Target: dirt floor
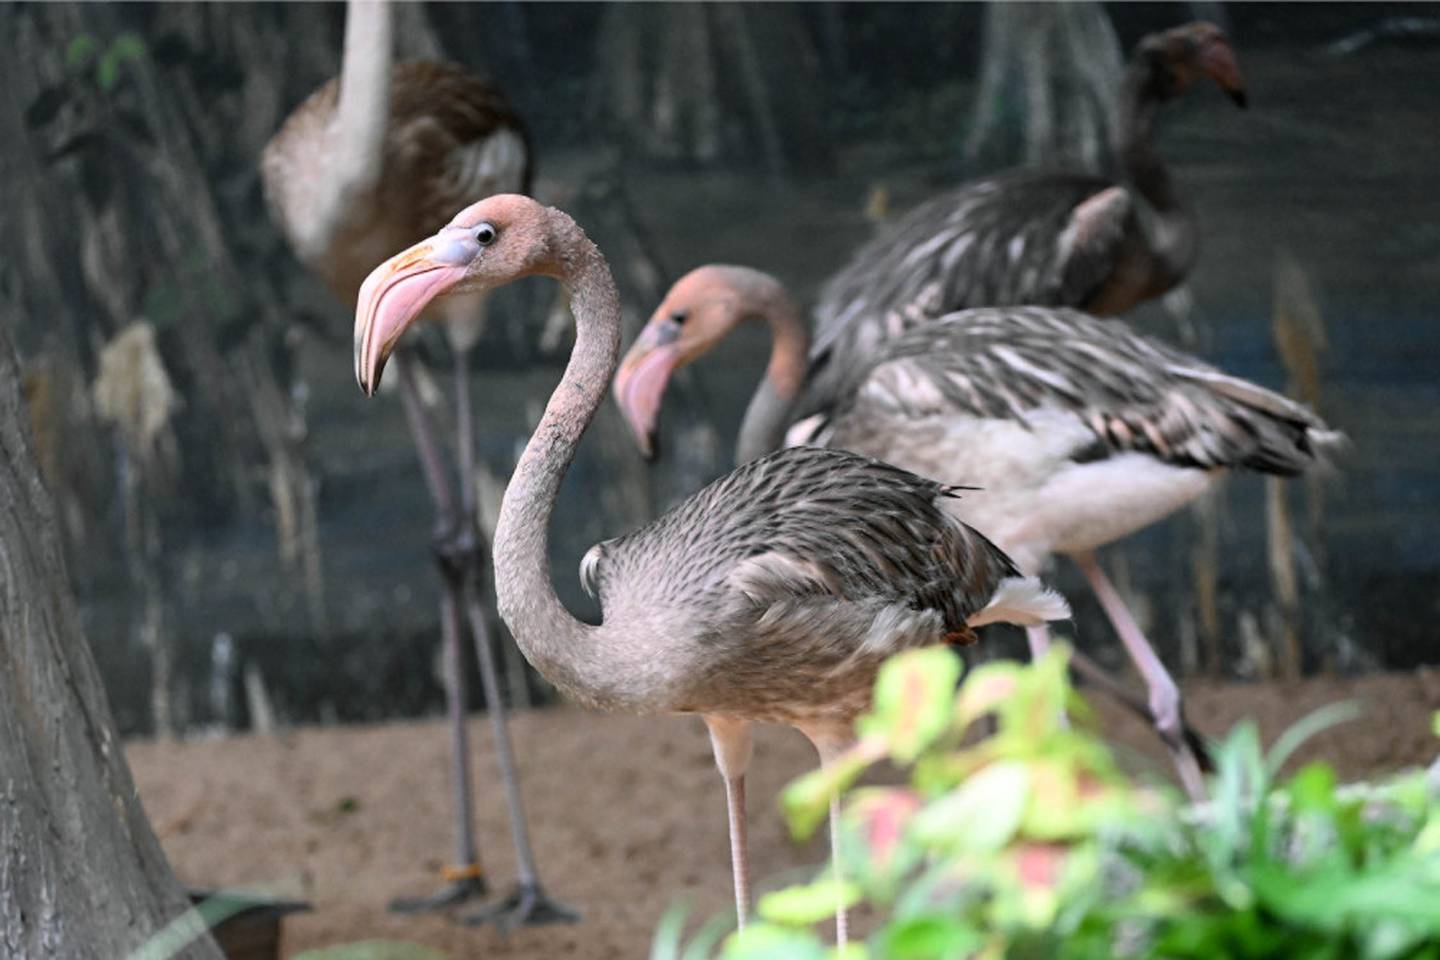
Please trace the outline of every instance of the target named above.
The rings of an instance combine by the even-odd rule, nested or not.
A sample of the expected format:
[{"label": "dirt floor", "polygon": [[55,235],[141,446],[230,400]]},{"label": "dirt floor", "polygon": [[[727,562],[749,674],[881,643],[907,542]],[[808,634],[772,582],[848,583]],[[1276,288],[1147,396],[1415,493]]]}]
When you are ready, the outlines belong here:
[{"label": "dirt floor", "polygon": [[[310,900],[315,910],[286,919],[285,956],[316,947],[379,938],[426,944],[457,958],[645,957],[653,930],[664,910],[683,900],[696,918],[723,911],[729,904],[728,854],[722,793],[702,727],[696,719],[601,716],[563,707],[515,717],[514,734],[542,877],[554,894],[585,913],[581,925],[519,930],[506,939],[491,927],[467,928],[447,916],[401,917],[386,912],[389,899],[433,890],[451,840],[446,735],[439,721],[300,730],[271,737],[247,736],[177,743],[135,742],[127,751],[145,806],[180,877],[194,886],[241,886]],[[1294,684],[1189,684],[1189,716],[1205,733],[1218,734],[1246,716],[1257,720],[1267,743],[1303,714],[1334,700],[1358,698],[1366,708],[1361,720],[1319,736],[1296,759],[1327,758],[1348,780],[1430,762],[1438,753],[1429,718],[1440,706],[1440,669],[1345,680],[1317,679]],[[810,745],[792,731],[766,728],[758,739],[750,789],[752,868],[762,887],[784,884],[824,858],[823,842],[798,847],[785,836],[773,799],[784,783],[814,763]],[[515,871],[501,796],[489,783],[488,723],[476,716],[471,723],[477,754],[478,832],[493,881],[503,892]],[[1131,764],[1164,771],[1161,751],[1142,724],[1100,702],[1102,720]]]}]

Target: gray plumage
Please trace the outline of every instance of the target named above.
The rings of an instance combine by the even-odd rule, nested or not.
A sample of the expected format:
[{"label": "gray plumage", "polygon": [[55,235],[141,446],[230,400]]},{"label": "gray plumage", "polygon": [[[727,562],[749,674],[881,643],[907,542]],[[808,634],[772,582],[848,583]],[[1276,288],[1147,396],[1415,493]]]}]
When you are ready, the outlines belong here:
[{"label": "gray plumage", "polygon": [[1210,73],[1241,104],[1245,100],[1227,38],[1214,26],[1198,22],[1146,37],[1137,45],[1120,92],[1115,147],[1124,178],[1052,170],[1016,170],[968,183],[918,206],[861,247],[823,288],[815,309],[809,374],[796,412],[799,417],[820,411],[851,390],[876,346],[923,322],[965,308],[1027,304],[1080,307],[1099,314],[1116,315],[1177,285],[1192,267],[1199,248],[1193,214],[1178,196],[1154,145],[1159,108],[1186,91],[1199,73]]},{"label": "gray plumage", "polygon": [[1076,213],[1084,202],[1117,186],[1107,178],[1058,171],[1020,169],[970,183],[925,202],[863,245],[843,268],[826,283],[817,306],[813,352],[824,353],[850,335],[860,349],[878,344],[877,330],[892,336],[944,313],[971,306],[1023,304],[1080,305],[1092,297],[1115,266],[1125,231],[1136,227],[1133,206],[1123,190],[1114,191],[1115,202]]},{"label": "gray plumage", "polygon": [[1085,463],[1128,451],[1141,452],[1170,465],[1208,469],[1239,468],[1289,476],[1308,470],[1340,438],[1309,409],[1261,386],[1230,376],[1158,340],[1135,333],[1122,321],[1105,320],[1065,308],[1014,307],[964,310],[910,331],[887,345],[854,394],[844,400],[813,437],[851,449],[875,450],[877,436],[930,417],[1010,420],[1024,424],[1041,411],[1064,411],[1079,419],[1090,431],[1068,454],[1074,462]]},{"label": "gray plumage", "polygon": [[[620,301],[608,264],[572,218],[520,196],[497,196],[457,213],[441,237],[393,257],[366,280],[357,309],[356,340],[364,354],[377,329],[386,337],[358,372],[362,389],[373,390],[389,349],[426,306],[425,297],[386,294],[449,263],[443,295],[485,291],[523,276],[545,274],[565,283],[576,324],[576,339],[564,373],[519,459],[502,503],[495,533],[494,566],[498,609],[527,659],[563,692],[586,705],[648,713],[685,712],[703,715],[726,789],[737,911],[742,924],[749,905],[744,790],[753,721],[789,722],[811,739],[824,762],[835,760],[854,735],[854,720],[867,706],[883,658],[917,644],[970,641],[973,629],[993,621],[1034,625],[1069,615],[1064,600],[1018,570],[1002,551],[942,508],[954,489],[856,454],[818,449],[784,450],[759,459],[721,478],[656,521],[628,535],[596,545],[581,562],[581,580],[599,596],[604,617],[599,625],[582,624],[560,603],[549,575],[548,525],[562,481],[616,371],[621,327]],[[483,229],[489,241],[475,244],[463,268],[425,251],[450,248],[457,233]],[[837,912],[837,941],[845,943],[844,907]],[[832,840],[839,810],[832,804]]]},{"label": "gray plumage", "polygon": [[673,636],[689,666],[665,708],[790,723],[845,719],[862,709],[880,661],[901,649],[941,642],[971,642],[975,623],[1007,579],[1021,576],[1007,556],[979,533],[956,520],[942,505],[959,491],[878,461],[839,450],[796,448],[767,455],[719,479],[644,528],[595,546],[582,564],[582,579],[600,599],[607,623],[663,609],[686,625]]}]

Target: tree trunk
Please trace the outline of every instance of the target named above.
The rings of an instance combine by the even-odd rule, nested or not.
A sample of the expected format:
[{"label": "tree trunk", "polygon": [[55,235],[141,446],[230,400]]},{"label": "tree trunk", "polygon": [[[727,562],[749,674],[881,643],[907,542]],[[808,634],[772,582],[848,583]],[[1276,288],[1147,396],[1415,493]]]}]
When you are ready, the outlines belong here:
[{"label": "tree trunk", "polygon": [[[1121,51],[1110,21],[1101,4],[1090,2],[1025,4],[994,2],[987,4],[980,76],[972,125],[964,149],[969,161],[987,160],[1005,166],[1022,158],[1028,164],[1055,163],[1097,169],[1103,167],[1114,122],[1114,104],[1122,73]],[[1020,120],[1017,128],[1006,128],[1010,117]]]},{"label": "tree trunk", "polygon": [[[189,908],[186,895],[171,872],[139,803],[94,661],[79,626],[60,549],[54,506],[36,467],[19,392],[19,366],[9,339],[7,322],[0,325],[0,810],[0,956],[30,958],[114,958],[136,949]],[[219,957],[218,950],[207,936],[177,954],[186,957]]]},{"label": "tree trunk", "polygon": [[618,131],[626,147],[647,158],[698,164],[760,162],[771,175],[830,168],[834,150],[825,121],[827,97],[819,55],[799,12],[786,5],[720,3],[716,4],[616,4],[607,8],[598,39],[600,64],[593,90],[592,112]]}]

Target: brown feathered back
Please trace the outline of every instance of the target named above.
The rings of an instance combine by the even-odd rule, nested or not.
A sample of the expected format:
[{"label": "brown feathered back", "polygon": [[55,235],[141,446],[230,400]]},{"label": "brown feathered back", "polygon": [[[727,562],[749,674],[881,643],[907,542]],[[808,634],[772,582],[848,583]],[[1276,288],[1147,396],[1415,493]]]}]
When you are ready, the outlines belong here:
[{"label": "brown feathered back", "polygon": [[[331,172],[335,117],[339,96],[339,77],[327,82],[296,108],[266,147],[259,166],[272,215],[303,260],[322,277],[341,300],[353,300],[366,274],[388,256],[436,232],[459,210],[478,199],[497,192],[528,192],[533,178],[530,134],[501,93],[467,70],[451,64],[415,60],[399,62],[391,68],[390,119],[383,140],[379,190],[347,199],[343,219],[324,236],[312,236],[313,200]],[[518,156],[498,155],[495,148],[506,146],[498,137],[508,137]]]}]

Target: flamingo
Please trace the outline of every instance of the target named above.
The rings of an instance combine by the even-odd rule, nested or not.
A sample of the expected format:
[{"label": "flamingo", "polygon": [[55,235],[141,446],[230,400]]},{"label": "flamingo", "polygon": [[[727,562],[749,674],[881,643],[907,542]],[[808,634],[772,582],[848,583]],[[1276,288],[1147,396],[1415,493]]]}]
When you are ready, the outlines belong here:
[{"label": "flamingo", "polygon": [[859,248],[848,263],[825,284],[814,312],[813,367],[796,417],[808,416],[848,391],[868,367],[867,358],[879,343],[933,317],[970,307],[1034,304],[1078,307],[1096,315],[1118,315],[1177,286],[1191,270],[1199,250],[1195,215],[1178,191],[1154,144],[1161,109],[1207,75],[1242,108],[1247,103],[1241,75],[1228,37],[1212,23],[1195,22],[1144,37],[1135,48],[1119,93],[1114,149],[1124,175],[1120,181],[1075,170],[1015,169],[961,185],[920,205]]},{"label": "flamingo", "polygon": [[[500,92],[458,66],[428,61],[392,62],[392,12],[388,3],[353,0],[348,4],[341,71],[294,110],[263,151],[259,167],[272,216],[301,260],[344,302],[353,302],[367,273],[389,253],[437,230],[457,207],[497,192],[529,189],[532,164],[528,133]],[[501,903],[468,919],[497,919],[503,926],[576,920],[577,915],[545,894],[534,862],[479,586],[485,551],[477,524],[476,473],[469,385],[469,356],[484,327],[485,298],[479,294],[436,305],[454,357],[459,501],[448,478],[430,419],[403,361],[398,362],[402,400],[436,514],[431,540],[442,580],[441,625],[446,667],[457,861],[443,871],[449,884],[435,895],[394,901],[392,909],[409,912],[455,905],[488,892],[474,836],[461,638],[461,609],[475,644],[517,856],[519,884]]]},{"label": "flamingo", "polygon": [[[853,719],[867,706],[875,674],[886,655],[921,644],[973,641],[975,628],[990,622],[1034,624],[1069,615],[1063,599],[1017,570],[1005,554],[942,507],[955,490],[875,460],[833,449],[780,450],[727,474],[640,530],[593,546],[581,561],[580,580],[600,601],[604,618],[596,627],[576,620],[557,598],[548,567],[548,525],[563,477],[615,371],[620,339],[620,304],[607,261],[570,216],[520,195],[491,197],[464,209],[442,231],[378,266],[363,285],[356,307],[355,368],[361,389],[371,394],[398,339],[434,298],[486,290],[528,275],[550,276],[565,285],[577,334],[567,366],[515,468],[501,506],[493,547],[498,607],[526,658],[568,697],[590,707],[646,713],[698,713],[706,725],[726,791],[737,918],[743,926],[750,898],[743,791],[753,722],[777,722],[800,729],[827,764],[853,739]],[[837,939],[846,940],[844,910],[837,911]],[[831,804],[831,841],[836,837],[836,808]]]},{"label": "flamingo", "polygon": [[[813,419],[790,435],[790,440],[849,450],[889,462],[940,482],[977,489],[945,504],[954,515],[990,537],[1031,575],[1054,553],[1070,555],[1084,575],[1148,687],[1148,711],[1192,798],[1204,797],[1199,742],[1185,724],[1179,689],[1101,568],[1093,551],[1150,525],[1199,496],[1234,468],[1288,476],[1315,468],[1342,438],[1305,407],[1258,385],[1233,377],[1124,325],[1067,308],[1029,306],[974,309],[952,313],[909,331],[873,350],[870,369],[822,421]],[[664,391],[672,371],[701,357],[747,319],[767,322],[773,339],[770,362],[743,420],[736,452],[740,463],[782,446],[805,385],[807,331],[798,309],[777,279],[751,268],[712,264],[693,270],[672,287],[630,349],[614,382],[615,396],[643,453],[650,454]],[[1043,624],[1026,629],[1034,657],[1049,645]]]}]

